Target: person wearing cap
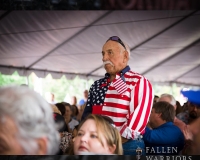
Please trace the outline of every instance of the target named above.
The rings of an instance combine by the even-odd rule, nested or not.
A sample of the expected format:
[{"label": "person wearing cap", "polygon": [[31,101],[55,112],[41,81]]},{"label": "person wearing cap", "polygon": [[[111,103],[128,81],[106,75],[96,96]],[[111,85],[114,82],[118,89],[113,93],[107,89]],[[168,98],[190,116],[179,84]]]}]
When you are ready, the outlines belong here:
[{"label": "person wearing cap", "polygon": [[104,67],[106,71],[105,77],[94,82],[89,91],[89,94],[85,109],[82,116],[82,121],[89,113],[104,115],[110,117],[114,122],[122,137],[124,155],[136,155],[136,149],[144,151],[144,143],[142,138],[142,134],[144,133],[146,124],[147,124],[152,107],[154,95],[152,86],[150,82],[143,76],[131,70],[128,64],[130,57],[130,50],[129,46],[125,43],[117,36],[111,36],[106,42],[103,46],[102,51],[102,59]]},{"label": "person wearing cap", "polygon": [[191,90],[187,91],[182,90],[181,92],[187,99],[188,97],[188,110],[187,110],[184,112],[178,114],[177,117],[178,118],[183,121],[187,124],[189,124],[193,122],[193,121],[199,117],[200,117],[200,101],[199,99],[200,95],[199,91],[195,91]]},{"label": "person wearing cap", "polygon": [[185,98],[186,97],[188,100],[188,112],[185,113],[188,113],[188,120],[189,124],[188,125],[188,129],[192,134],[189,141],[186,141],[182,154],[187,155],[199,155],[200,151],[200,90],[195,90],[197,91],[191,90],[182,90],[181,92]]}]

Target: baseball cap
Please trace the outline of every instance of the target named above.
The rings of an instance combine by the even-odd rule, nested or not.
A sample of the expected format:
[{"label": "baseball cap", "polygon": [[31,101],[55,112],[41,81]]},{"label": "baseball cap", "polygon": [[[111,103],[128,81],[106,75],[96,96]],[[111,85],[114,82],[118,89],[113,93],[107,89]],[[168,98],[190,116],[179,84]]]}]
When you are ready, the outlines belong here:
[{"label": "baseball cap", "polygon": [[191,102],[199,106],[200,108],[200,90],[181,90],[181,92],[183,95],[183,96],[187,98],[189,102]]}]

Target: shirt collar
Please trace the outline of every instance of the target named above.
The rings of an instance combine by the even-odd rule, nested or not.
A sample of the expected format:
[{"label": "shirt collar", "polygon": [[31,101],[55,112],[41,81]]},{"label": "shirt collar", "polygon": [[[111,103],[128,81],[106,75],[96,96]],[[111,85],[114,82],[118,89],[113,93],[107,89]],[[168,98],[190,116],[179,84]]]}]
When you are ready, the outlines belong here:
[{"label": "shirt collar", "polygon": [[[127,72],[131,69],[130,68],[128,64],[120,73],[116,73],[121,76],[122,76]],[[108,74],[107,72],[105,75],[105,78],[109,78],[110,76],[109,72]]]}]

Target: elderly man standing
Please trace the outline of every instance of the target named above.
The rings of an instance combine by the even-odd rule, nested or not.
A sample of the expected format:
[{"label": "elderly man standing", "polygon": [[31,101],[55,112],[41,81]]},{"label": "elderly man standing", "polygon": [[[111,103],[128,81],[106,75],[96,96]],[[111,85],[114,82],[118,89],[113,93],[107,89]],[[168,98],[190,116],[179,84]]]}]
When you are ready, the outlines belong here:
[{"label": "elderly man standing", "polygon": [[27,87],[14,86],[10,87],[6,87],[0,88],[0,149],[0,154],[7,155],[51,155],[56,154],[59,148],[60,139],[57,130],[56,125],[54,121],[51,107],[40,95]]},{"label": "elderly man standing", "polygon": [[104,66],[106,72],[105,77],[101,79],[94,82],[90,89],[86,107],[83,114],[82,119],[84,119],[87,115],[91,113],[96,114],[100,114],[108,116],[113,119],[114,122],[122,137],[124,155],[132,155],[136,154],[136,149],[142,149],[144,152],[144,143],[142,139],[142,135],[144,131],[149,118],[153,102],[153,91],[152,87],[150,83],[146,78],[141,75],[130,70],[130,68],[128,65],[128,61],[130,57],[130,49],[120,38],[116,36],[111,36],[106,42],[103,47],[102,52],[102,58]]}]

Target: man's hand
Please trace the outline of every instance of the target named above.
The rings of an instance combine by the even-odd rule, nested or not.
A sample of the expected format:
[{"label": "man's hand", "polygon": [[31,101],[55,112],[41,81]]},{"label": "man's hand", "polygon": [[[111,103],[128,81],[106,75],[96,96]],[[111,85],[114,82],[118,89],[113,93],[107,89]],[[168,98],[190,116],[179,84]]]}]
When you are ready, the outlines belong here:
[{"label": "man's hand", "polygon": [[193,141],[193,134],[192,133],[189,125],[185,125],[184,130],[183,128],[183,133],[186,141]]}]

